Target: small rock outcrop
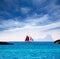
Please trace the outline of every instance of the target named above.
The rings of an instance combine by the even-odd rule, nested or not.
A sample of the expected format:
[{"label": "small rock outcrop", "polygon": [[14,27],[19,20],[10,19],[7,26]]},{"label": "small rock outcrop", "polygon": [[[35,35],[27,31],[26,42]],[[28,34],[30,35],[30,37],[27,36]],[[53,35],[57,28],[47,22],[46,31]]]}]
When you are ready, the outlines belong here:
[{"label": "small rock outcrop", "polygon": [[56,44],[60,44],[60,39],[53,42]]}]

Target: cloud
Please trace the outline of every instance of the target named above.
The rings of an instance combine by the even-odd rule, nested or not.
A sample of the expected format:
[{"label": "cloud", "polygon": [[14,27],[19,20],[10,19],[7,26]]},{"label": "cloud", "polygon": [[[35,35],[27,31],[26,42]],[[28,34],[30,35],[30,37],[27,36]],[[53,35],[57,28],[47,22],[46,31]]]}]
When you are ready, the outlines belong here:
[{"label": "cloud", "polygon": [[60,6],[56,4],[57,0],[53,0],[53,1],[50,0],[46,1],[48,0],[41,1],[43,0],[33,0],[34,3],[37,10],[37,12],[41,14],[41,13],[46,14],[50,15],[49,16],[49,20],[53,22],[55,22],[60,21],[60,12],[59,9],[60,11]]},{"label": "cloud", "polygon": [[[30,27],[37,26],[41,26],[49,24],[50,22],[48,19],[48,15],[45,15],[41,17],[37,17],[39,16],[37,15],[36,14],[37,18],[31,17],[26,18],[22,23],[22,21],[18,21],[18,17],[14,19],[5,20],[1,22],[0,27],[1,28],[5,29],[4,28],[6,29],[15,28],[19,28],[23,27],[21,28],[25,27],[29,27],[32,26]],[[8,25],[7,26],[7,24],[8,24]]]},{"label": "cloud", "polygon": [[[34,18],[34,16],[31,17],[28,17],[25,20],[22,21],[20,20],[18,21],[19,17],[16,18],[15,19],[11,19],[11,20],[9,19],[9,20],[4,20],[4,21],[2,21],[2,23],[0,24],[0,28],[3,28],[3,29],[5,28],[5,29],[11,29],[11,28],[24,28],[25,27],[25,28],[28,28],[29,27],[30,28],[31,27],[32,28],[41,26],[42,27],[43,26],[44,27],[44,26],[49,26],[49,29],[53,25],[49,26],[49,24],[54,24],[57,27],[57,26],[60,25],[59,22],[54,22],[49,19],[49,15],[47,14],[43,16],[41,16],[39,17],[39,15],[36,14],[35,16],[36,18]],[[56,25],[54,23],[57,23]],[[7,24],[9,24],[7,25]],[[58,24],[58,25],[57,24]],[[47,28],[47,27],[46,28]]]},{"label": "cloud", "polygon": [[[35,18],[27,18],[26,21],[28,23],[30,23],[34,25],[41,26],[46,25],[51,23],[50,19],[49,21],[49,16],[47,15],[43,15],[45,16],[38,17],[38,16]],[[28,19],[28,20],[27,21],[27,19]]]},{"label": "cloud", "polygon": [[[45,24],[44,23],[45,21],[46,23],[47,24],[46,20],[47,22],[48,20],[48,15],[45,15],[39,18],[30,17],[29,19],[29,17],[27,18],[22,22],[23,21],[18,21],[19,18],[18,17],[14,19],[4,20],[1,22],[0,27],[1,28],[5,28],[7,29],[12,28],[16,28],[17,26],[17,28],[20,27],[21,27],[34,26],[38,25],[38,23],[42,23],[44,24],[40,24],[41,25]],[[37,16],[37,15],[36,14],[36,16]],[[7,26],[7,24],[8,24],[8,25]]]},{"label": "cloud", "polygon": [[20,27],[24,25],[23,22],[21,22],[14,20],[8,20],[6,21],[2,21],[2,24],[0,24],[0,28],[7,28],[5,29],[13,28]]},{"label": "cloud", "polygon": [[45,2],[47,1],[45,0],[41,1],[43,0],[32,0],[34,6],[35,4],[36,7],[40,7],[38,6]]},{"label": "cloud", "polygon": [[60,8],[60,6],[58,5],[56,5],[56,1],[58,0],[55,0],[51,1],[51,3],[44,7],[44,11],[45,9],[49,15],[50,20],[53,21],[60,21],[59,19],[60,17],[59,18],[60,14],[60,10],[59,12]]},{"label": "cloud", "polygon": [[[58,22],[53,24],[45,25],[45,26],[36,26],[35,27],[33,26],[33,27],[29,26],[28,27],[23,27],[23,28],[15,28],[15,29],[4,30],[6,31],[0,32],[0,39],[1,39],[0,41],[24,41],[25,37],[26,37],[26,35],[28,35],[31,36],[34,39],[34,41],[50,41],[50,39],[47,40],[47,39],[44,40],[44,38],[48,38],[47,36],[49,35],[49,38],[52,38],[51,41],[57,40],[56,39],[59,39],[60,37],[59,35],[60,35],[60,29],[48,30],[48,29],[52,29],[52,28],[60,27],[59,23],[60,24],[60,22]],[[52,36],[50,37],[50,36]],[[46,31],[45,30],[46,30]],[[43,40],[42,40],[43,39]]]},{"label": "cloud", "polygon": [[51,35],[48,34],[44,37],[36,40],[39,41],[46,42],[44,41],[50,42],[54,41]]},{"label": "cloud", "polygon": [[[19,1],[19,0],[12,0],[10,1],[10,0],[4,0],[4,1],[1,1],[1,4],[0,7],[1,7],[0,9],[2,10],[2,14],[0,10],[0,14],[2,19],[10,19],[10,18],[15,18],[20,16],[22,18],[26,19],[28,16],[33,16],[35,13],[39,15],[43,14],[43,17],[45,14],[48,14],[49,15],[49,20],[53,21],[53,22],[60,21],[60,6],[59,5],[57,5],[58,4],[57,1],[59,1],[59,0],[53,0],[52,2],[51,0],[43,0],[43,1],[42,0],[31,0],[31,1],[28,0],[28,1],[27,0],[24,0],[22,1],[23,0]],[[57,3],[57,4],[56,3]],[[8,16],[8,17],[7,17]]]},{"label": "cloud", "polygon": [[22,13],[25,14],[30,13],[28,12],[32,9],[26,7],[22,7],[21,10]]}]

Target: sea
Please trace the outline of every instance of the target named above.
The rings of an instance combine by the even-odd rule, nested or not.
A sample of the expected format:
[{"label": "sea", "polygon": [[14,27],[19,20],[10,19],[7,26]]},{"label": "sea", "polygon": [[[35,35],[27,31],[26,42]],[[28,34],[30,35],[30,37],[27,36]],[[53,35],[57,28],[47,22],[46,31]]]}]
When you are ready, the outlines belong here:
[{"label": "sea", "polygon": [[12,45],[0,45],[0,59],[60,59],[60,44],[55,44],[52,42],[10,42],[14,44]]}]

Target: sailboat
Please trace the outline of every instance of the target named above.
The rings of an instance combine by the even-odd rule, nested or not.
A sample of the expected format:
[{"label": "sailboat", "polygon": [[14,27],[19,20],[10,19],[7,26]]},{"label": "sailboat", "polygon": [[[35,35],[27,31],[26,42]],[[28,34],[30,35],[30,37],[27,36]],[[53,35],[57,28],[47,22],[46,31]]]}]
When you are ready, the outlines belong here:
[{"label": "sailboat", "polygon": [[33,41],[32,37],[28,36],[26,36],[25,41],[28,42],[32,42]]}]

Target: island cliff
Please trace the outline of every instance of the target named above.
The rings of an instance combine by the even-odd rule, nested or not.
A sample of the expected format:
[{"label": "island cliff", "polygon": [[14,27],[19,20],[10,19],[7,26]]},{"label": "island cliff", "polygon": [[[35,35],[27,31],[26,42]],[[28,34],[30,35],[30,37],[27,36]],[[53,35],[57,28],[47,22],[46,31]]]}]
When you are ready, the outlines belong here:
[{"label": "island cliff", "polygon": [[60,44],[60,39],[57,40],[53,42],[56,44]]}]

